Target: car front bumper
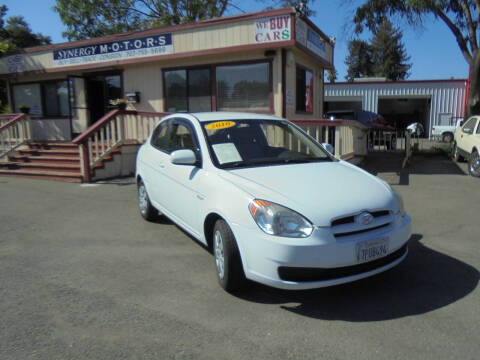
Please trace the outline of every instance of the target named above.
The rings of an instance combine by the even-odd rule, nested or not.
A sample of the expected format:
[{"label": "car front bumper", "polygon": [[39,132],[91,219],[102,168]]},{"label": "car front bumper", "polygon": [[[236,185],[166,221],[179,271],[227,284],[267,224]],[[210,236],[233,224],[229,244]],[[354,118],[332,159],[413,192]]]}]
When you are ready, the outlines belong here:
[{"label": "car front bumper", "polygon": [[[277,288],[297,290],[325,287],[362,279],[387,270],[399,264],[407,255],[408,251],[407,242],[411,235],[411,218],[407,215],[401,218],[398,214],[395,219],[388,227],[336,239],[330,228],[317,227],[309,238],[291,238],[277,237],[265,234],[258,228],[247,228],[243,226],[232,224],[232,230],[237,240],[242,259],[245,274],[248,279]],[[388,244],[388,252],[384,256],[368,262],[358,262],[357,257],[357,245],[367,241],[374,241],[379,239],[386,240]]]}]

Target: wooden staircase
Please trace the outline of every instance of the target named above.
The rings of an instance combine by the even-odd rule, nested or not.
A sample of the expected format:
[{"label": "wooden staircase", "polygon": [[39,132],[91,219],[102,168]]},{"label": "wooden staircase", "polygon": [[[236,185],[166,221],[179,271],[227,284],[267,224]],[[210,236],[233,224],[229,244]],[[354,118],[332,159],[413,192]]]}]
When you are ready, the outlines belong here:
[{"label": "wooden staircase", "polygon": [[[10,176],[62,181],[78,183],[82,183],[82,178],[78,145],[71,142],[59,142],[49,143],[31,142],[18,149],[14,155],[9,155],[7,162],[0,162],[0,176]],[[104,167],[104,162],[112,160],[115,153],[119,153],[122,150],[118,149],[97,165],[93,171]]]},{"label": "wooden staircase", "polygon": [[[97,121],[71,142],[37,142],[33,141],[30,117],[26,114],[16,114],[0,115],[0,176],[12,176],[73,182],[85,182],[130,174],[134,171],[136,150],[148,137],[158,120],[165,116],[165,113],[130,111],[114,109]],[[99,168],[104,170],[96,172]]]},{"label": "wooden staircase", "polygon": [[11,176],[64,181],[82,183],[78,145],[68,142],[60,142],[58,143],[29,143],[16,150],[15,155],[9,155],[7,162],[0,162],[0,176]]}]

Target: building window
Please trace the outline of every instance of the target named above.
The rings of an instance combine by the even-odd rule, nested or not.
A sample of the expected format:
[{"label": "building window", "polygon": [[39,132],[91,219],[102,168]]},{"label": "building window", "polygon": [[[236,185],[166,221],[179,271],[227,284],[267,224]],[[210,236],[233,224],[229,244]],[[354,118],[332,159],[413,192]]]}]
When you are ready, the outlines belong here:
[{"label": "building window", "polygon": [[303,67],[297,66],[296,71],[296,110],[299,112],[313,113],[313,72]]},{"label": "building window", "polygon": [[[217,65],[207,68],[179,69],[165,70],[163,76],[165,91],[165,112],[197,112],[212,111],[212,103],[217,103],[213,111],[255,111],[270,112],[272,108],[271,91],[272,84],[270,66],[269,62],[228,65]],[[211,85],[215,76],[216,92],[212,93]],[[211,101],[213,96],[216,101]]]},{"label": "building window", "polygon": [[65,116],[69,116],[68,88],[67,81],[62,81],[60,82],[52,82],[43,84],[43,90],[45,102],[45,111],[44,116],[50,116],[54,117]]},{"label": "building window", "polygon": [[54,81],[56,82],[51,82],[24,84],[13,85],[13,100],[15,105],[14,110],[16,112],[20,112],[20,107],[27,106],[30,110],[30,114],[35,117],[63,117],[69,116],[68,88],[67,81]]},{"label": "building window", "polygon": [[195,69],[169,70],[164,72],[165,96],[165,109],[169,112],[194,112],[211,111],[210,68],[205,69]]},{"label": "building window", "polygon": [[221,66],[216,67],[216,81],[217,111],[236,111],[240,110],[259,111],[270,111],[270,86],[271,82],[270,75],[270,63],[258,63],[254,64],[248,64]]},{"label": "building window", "polygon": [[30,113],[32,116],[39,117],[43,116],[42,102],[41,95],[40,84],[29,84],[13,85],[13,100],[15,105],[14,110],[15,113],[21,113],[20,108],[24,106],[30,108]]}]

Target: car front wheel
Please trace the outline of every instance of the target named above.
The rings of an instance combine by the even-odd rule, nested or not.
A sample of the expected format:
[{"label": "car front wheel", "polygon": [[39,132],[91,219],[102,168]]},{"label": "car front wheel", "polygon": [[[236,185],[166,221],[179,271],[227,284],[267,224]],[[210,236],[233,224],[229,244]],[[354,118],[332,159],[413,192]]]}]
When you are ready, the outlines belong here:
[{"label": "car front wheel", "polygon": [[460,162],[462,159],[459,153],[459,151],[456,143],[455,142],[453,149],[453,160],[456,162]]},{"label": "car front wheel", "polygon": [[158,212],[153,206],[150,201],[145,185],[141,179],[140,179],[137,186],[138,194],[138,203],[141,216],[146,220],[150,221],[154,220],[157,216]]},{"label": "car front wheel", "polygon": [[478,178],[479,176],[480,178],[480,158],[479,154],[476,150],[471,154],[469,162],[469,173],[473,176]]},{"label": "car front wheel", "polygon": [[213,252],[214,254],[218,280],[223,289],[224,289],[228,292],[233,292],[240,289],[244,285],[245,279],[239,251],[236,242],[235,238],[230,228],[224,220],[217,220],[214,227],[213,236]]}]

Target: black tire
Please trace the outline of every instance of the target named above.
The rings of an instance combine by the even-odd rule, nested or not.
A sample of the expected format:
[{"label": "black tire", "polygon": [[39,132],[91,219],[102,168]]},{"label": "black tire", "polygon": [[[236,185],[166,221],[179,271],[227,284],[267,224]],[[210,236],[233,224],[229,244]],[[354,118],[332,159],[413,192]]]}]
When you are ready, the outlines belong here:
[{"label": "black tire", "polygon": [[452,142],[454,138],[453,134],[449,133],[446,133],[442,135],[442,141],[444,142],[448,142],[448,143]]},{"label": "black tire", "polygon": [[230,228],[224,220],[221,219],[216,221],[213,232],[213,237],[212,241],[213,245],[213,251],[217,273],[217,276],[219,283],[224,290],[231,293],[239,290],[245,285],[245,277],[240,255],[235,238]]},{"label": "black tire", "polygon": [[140,179],[137,184],[138,198],[138,203],[141,216],[146,220],[151,221],[155,220],[158,216],[158,212],[153,206],[150,201],[146,188],[142,180]]},{"label": "black tire", "polygon": [[454,143],[453,148],[452,156],[454,161],[457,162],[461,162],[463,159],[459,153],[458,148],[456,143]]},{"label": "black tire", "polygon": [[479,178],[480,176],[480,156],[479,154],[475,149],[470,156],[468,167],[470,175],[474,177]]}]

